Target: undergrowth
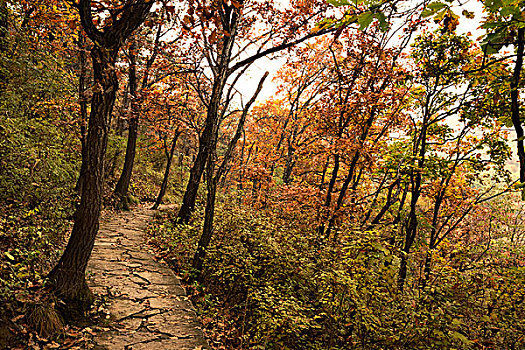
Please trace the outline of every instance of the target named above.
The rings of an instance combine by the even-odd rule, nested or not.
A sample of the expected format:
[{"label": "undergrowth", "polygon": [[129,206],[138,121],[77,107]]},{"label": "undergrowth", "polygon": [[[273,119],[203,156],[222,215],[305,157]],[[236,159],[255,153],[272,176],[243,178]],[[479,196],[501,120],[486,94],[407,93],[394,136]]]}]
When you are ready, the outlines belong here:
[{"label": "undergrowth", "polygon": [[[418,286],[418,281],[412,279],[403,293],[396,288],[400,249],[392,246],[377,231],[360,232],[347,229],[342,235],[339,244],[318,241],[315,227],[289,221],[279,212],[263,211],[240,205],[230,198],[223,198],[217,209],[215,235],[207,253],[201,284],[186,285],[215,349],[433,349],[520,348],[525,346],[522,302],[525,292],[524,267],[491,267],[480,264],[470,272],[464,273],[443,259],[436,268],[435,280],[425,287]],[[149,239],[163,259],[185,278],[190,275],[189,267],[201,230],[202,208],[198,208],[194,221],[187,225],[172,225],[171,220],[175,214],[168,211],[160,213],[149,229]]]}]

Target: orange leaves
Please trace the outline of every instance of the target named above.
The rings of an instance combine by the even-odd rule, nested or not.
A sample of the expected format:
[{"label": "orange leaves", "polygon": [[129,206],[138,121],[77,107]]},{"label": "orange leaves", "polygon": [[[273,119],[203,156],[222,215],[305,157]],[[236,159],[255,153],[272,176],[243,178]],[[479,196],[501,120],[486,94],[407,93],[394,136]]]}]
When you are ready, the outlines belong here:
[{"label": "orange leaves", "polygon": [[68,26],[70,29],[75,30],[77,28],[78,24],[79,23],[75,20],[69,20],[68,22]]},{"label": "orange leaves", "polygon": [[149,28],[155,27],[154,26],[154,22],[151,20],[145,20],[144,22],[144,26],[148,27]]}]

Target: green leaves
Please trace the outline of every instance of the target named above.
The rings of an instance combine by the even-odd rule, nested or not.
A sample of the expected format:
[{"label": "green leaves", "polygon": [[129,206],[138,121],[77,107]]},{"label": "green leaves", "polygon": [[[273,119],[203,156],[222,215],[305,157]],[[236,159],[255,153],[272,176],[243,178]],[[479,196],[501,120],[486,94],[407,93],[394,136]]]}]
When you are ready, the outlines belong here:
[{"label": "green leaves", "polygon": [[379,26],[382,31],[386,31],[389,27],[389,24],[384,13],[379,11],[379,12],[366,11],[358,15],[350,16],[345,20],[346,24],[355,23],[357,22],[359,25],[359,30],[363,30],[369,27],[375,18],[378,22]]},{"label": "green leaves", "polygon": [[326,0],[327,3],[332,5],[333,6],[338,7],[342,6],[349,5],[349,2],[346,0]]},{"label": "green leaves", "polygon": [[485,0],[484,3],[485,7],[489,9],[490,11],[495,12],[496,12],[503,6],[503,2],[500,0]]},{"label": "green leaves", "polygon": [[386,31],[389,26],[386,15],[384,13],[381,9],[381,7],[385,2],[381,1],[367,0],[357,0],[351,2],[347,0],[325,0],[330,4],[336,7],[349,6],[356,6],[365,5],[368,9],[368,10],[359,14],[353,15],[347,15],[341,22],[342,25],[346,25],[350,24],[355,23],[359,24],[359,29],[363,30],[370,26],[375,18],[378,22],[379,26],[382,31]]},{"label": "green leaves", "polygon": [[359,24],[359,29],[362,30],[368,27],[371,23],[374,18],[374,14],[372,12],[368,11],[362,14],[357,17],[357,20]]},{"label": "green leaves", "polygon": [[484,6],[488,13],[489,13],[481,27],[488,31],[481,43],[483,50],[489,55],[498,53],[501,48],[505,46],[514,44],[515,40],[516,28],[521,28],[525,27],[525,13],[522,9],[523,5],[521,0],[484,0]]},{"label": "green leaves", "polygon": [[422,17],[426,18],[427,17],[434,16],[438,16],[444,14],[445,11],[438,12],[444,9],[448,9],[449,7],[448,5],[441,2],[434,1],[434,2],[429,3],[422,13]]}]

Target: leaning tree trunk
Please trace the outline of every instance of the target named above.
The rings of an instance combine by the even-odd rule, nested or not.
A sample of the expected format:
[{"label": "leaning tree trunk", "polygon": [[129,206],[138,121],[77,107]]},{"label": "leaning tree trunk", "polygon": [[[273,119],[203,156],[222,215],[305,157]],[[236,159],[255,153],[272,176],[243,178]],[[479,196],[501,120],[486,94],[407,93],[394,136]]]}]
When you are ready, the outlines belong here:
[{"label": "leaning tree trunk", "polygon": [[95,238],[99,227],[99,218],[102,204],[103,186],[104,157],[107,144],[108,130],[107,117],[111,114],[118,85],[118,81],[115,71],[115,63],[117,51],[110,52],[95,45],[91,52],[93,64],[95,86],[98,86],[92,97],[91,110],[88,127],[86,155],[85,160],[85,171],[81,180],[82,194],[80,204],[75,214],[75,220],[70,239],[64,253],[55,267],[49,274],[56,294],[68,304],[68,309],[81,312],[87,309],[94,299],[87,285],[85,279],[85,270],[94,245]]},{"label": "leaning tree trunk", "polygon": [[138,134],[138,125],[139,119],[138,117],[136,96],[137,92],[136,67],[135,44],[133,43],[129,50],[130,63],[129,74],[129,90],[131,98],[131,114],[128,121],[128,134],[125,158],[122,172],[117,184],[114,192],[119,201],[119,206],[127,210],[129,209],[129,203],[128,192],[131,179],[134,161],[136,153],[136,145]]},{"label": "leaning tree trunk", "polygon": [[202,175],[205,165],[208,153],[208,148],[201,141],[198,153],[193,166],[191,170],[189,179],[183,199],[182,204],[175,222],[182,223],[188,223],[194,209],[196,198]]},{"label": "leaning tree trunk", "polygon": [[178,223],[188,223],[190,218],[193,213],[200,181],[210,154],[216,152],[216,131],[220,123],[220,106],[226,82],[232,71],[228,67],[231,60],[233,46],[235,41],[236,33],[239,17],[238,9],[234,10],[230,6],[231,16],[228,24],[222,23],[228,26],[229,35],[225,35],[222,40],[222,49],[220,50],[219,61],[216,66],[217,72],[215,76],[211,93],[207,109],[207,113],[204,130],[199,137],[199,150],[193,166],[191,170],[189,179],[181,207],[175,220]]},{"label": "leaning tree trunk", "polygon": [[[235,133],[230,141],[221,164],[215,173],[215,165],[216,151],[211,151],[206,163],[207,187],[207,196],[203,229],[192,263],[192,269],[194,274],[193,278],[200,280],[203,265],[207,250],[213,234],[213,226],[217,185],[222,177],[225,175],[228,164],[233,156],[233,152],[243,131],[246,117],[251,106],[255,101],[262,88],[264,82],[268,75],[267,71],[261,79],[257,88],[253,96],[244,107]],[[213,137],[210,141],[212,146],[216,149],[218,133],[217,129],[212,132]]]},{"label": "leaning tree trunk", "polygon": [[172,163],[173,157],[177,142],[180,132],[177,132],[174,137],[172,141],[171,147],[169,151],[170,152],[166,151],[167,162],[161,187],[155,203],[151,209],[154,210],[158,209],[166,192],[169,178],[171,165]]}]

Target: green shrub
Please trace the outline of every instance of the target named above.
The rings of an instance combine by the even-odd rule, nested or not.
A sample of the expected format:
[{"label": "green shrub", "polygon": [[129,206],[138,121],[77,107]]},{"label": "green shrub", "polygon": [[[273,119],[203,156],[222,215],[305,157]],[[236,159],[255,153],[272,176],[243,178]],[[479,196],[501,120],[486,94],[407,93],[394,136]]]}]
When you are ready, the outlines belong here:
[{"label": "green shrub", "polygon": [[[474,273],[461,272],[444,259],[436,265],[436,282],[426,287],[417,287],[416,281],[411,281],[403,294],[396,287],[400,252],[387,244],[380,233],[372,231],[362,232],[346,231],[339,245],[328,244],[318,247],[315,227],[300,230],[272,214],[237,205],[227,197],[217,208],[215,235],[206,257],[202,285],[188,286],[207,331],[218,347],[265,349],[470,349],[484,345],[498,348],[523,347],[523,308],[518,306],[524,299],[525,282],[521,268],[506,269],[494,282],[495,271],[480,268]],[[164,258],[183,275],[189,275],[188,267],[201,231],[202,212],[198,212],[194,221],[190,225],[174,226],[169,222],[174,213],[161,215],[150,229],[150,237]]]}]

